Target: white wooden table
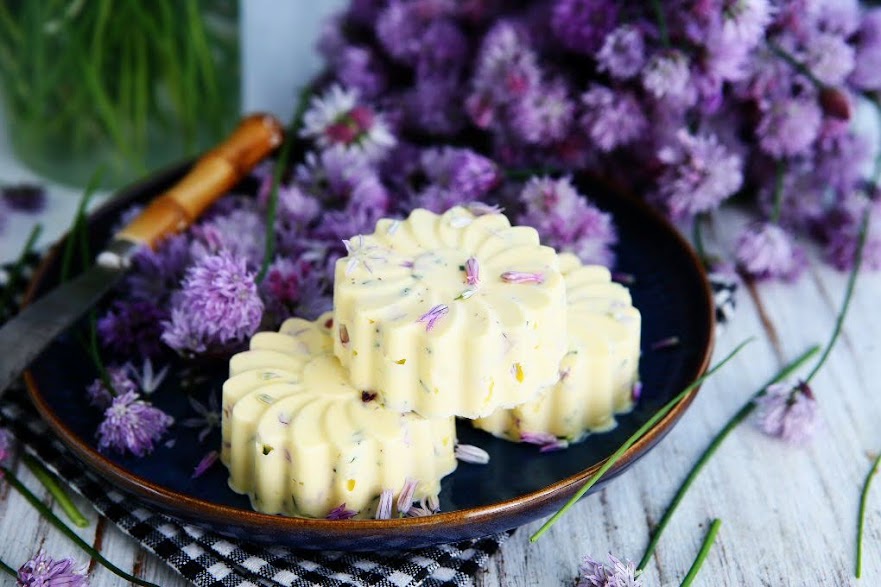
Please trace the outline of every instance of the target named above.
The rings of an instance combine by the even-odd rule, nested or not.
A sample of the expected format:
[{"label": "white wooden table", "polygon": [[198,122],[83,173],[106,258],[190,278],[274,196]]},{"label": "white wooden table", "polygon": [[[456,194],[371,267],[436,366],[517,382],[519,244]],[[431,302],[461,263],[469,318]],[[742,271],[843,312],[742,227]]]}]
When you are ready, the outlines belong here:
[{"label": "white wooden table", "polygon": [[[813,382],[822,409],[822,429],[807,448],[795,448],[764,436],[747,422],[732,434],[700,476],[674,516],[647,571],[646,585],[677,585],[692,562],[711,518],[721,517],[723,526],[696,585],[857,585],[853,575],[856,514],[860,487],[874,451],[881,450],[881,394],[881,311],[881,273],[860,276],[849,319],[828,363]],[[680,481],[710,439],[751,394],[783,365],[811,345],[828,339],[847,277],[816,262],[796,285],[769,283],[741,290],[735,320],[717,342],[716,359],[749,335],[757,339],[706,385],[676,428],[646,457],[599,494],[582,501],[537,543],[530,546],[528,537],[538,524],[517,531],[478,578],[477,586],[572,585],[582,554],[602,558],[608,553],[639,560],[653,523],[659,518]],[[42,546],[55,557],[72,556],[85,561],[83,554],[43,520],[16,492],[0,489],[0,558],[16,568]],[[76,501],[92,523],[78,533],[117,565],[159,585],[174,587],[188,584],[160,560],[140,549],[111,523],[95,515],[86,501]],[[881,481],[868,510],[863,585],[881,585]],[[709,231],[710,249],[729,246],[737,227],[744,221],[738,212],[726,212]],[[92,586],[120,585],[119,580],[99,565],[92,565]],[[21,465],[17,473],[51,505],[51,499]]]}]

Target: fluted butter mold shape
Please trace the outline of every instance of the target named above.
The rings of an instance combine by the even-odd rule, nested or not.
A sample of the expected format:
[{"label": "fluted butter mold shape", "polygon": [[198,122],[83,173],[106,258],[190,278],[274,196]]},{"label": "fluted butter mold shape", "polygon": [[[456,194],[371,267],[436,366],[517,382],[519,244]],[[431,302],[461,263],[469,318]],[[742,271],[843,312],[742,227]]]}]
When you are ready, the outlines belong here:
[{"label": "fluted butter mold shape", "polygon": [[641,318],[639,311],[633,307],[629,291],[622,285],[612,282],[609,270],[600,266],[583,266],[572,254],[560,254],[560,264],[567,290],[568,336],[568,351],[559,364],[558,381],[534,399],[512,409],[499,410],[489,417],[473,421],[476,427],[510,440],[530,442],[556,449],[581,439],[590,432],[607,431],[615,426],[614,415],[629,411],[632,406],[633,387],[638,379]]},{"label": "fluted butter mold shape", "polygon": [[397,494],[408,481],[417,481],[415,500],[438,495],[441,478],[455,469],[455,426],[453,417],[429,420],[412,413],[404,414],[386,409],[377,402],[375,396],[352,386],[343,367],[333,354],[332,333],[336,332],[330,312],[313,322],[295,318],[287,320],[278,332],[259,332],[250,340],[250,349],[230,358],[230,377],[223,385],[222,445],[221,458],[230,471],[229,485],[234,491],[248,495],[255,510],[268,513],[322,518],[341,506],[360,517],[374,516],[379,495],[387,489]]},{"label": "fluted butter mold shape", "polygon": [[503,214],[475,215],[459,206],[439,215],[422,209],[414,210],[405,221],[379,220],[374,234],[357,236],[346,242],[349,254],[336,262],[334,291],[335,321],[334,352],[348,372],[353,387],[376,393],[387,408],[402,412],[413,411],[427,418],[458,416],[472,418],[489,415],[497,409],[521,404],[558,379],[557,367],[566,349],[565,288],[554,249],[540,245],[535,229],[511,225]]}]

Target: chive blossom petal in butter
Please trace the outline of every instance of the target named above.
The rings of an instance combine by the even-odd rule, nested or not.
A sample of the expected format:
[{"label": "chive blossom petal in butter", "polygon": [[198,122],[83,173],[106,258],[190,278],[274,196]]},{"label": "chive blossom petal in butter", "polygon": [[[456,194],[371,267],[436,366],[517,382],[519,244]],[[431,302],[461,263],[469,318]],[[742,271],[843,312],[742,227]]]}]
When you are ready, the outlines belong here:
[{"label": "chive blossom petal in butter", "polygon": [[333,509],[326,517],[326,519],[331,520],[346,520],[351,518],[358,514],[356,512],[346,508],[346,504],[342,502],[342,504]]},{"label": "chive blossom petal in butter", "polygon": [[390,489],[384,489],[380,495],[376,512],[375,519],[390,519],[392,514],[393,500],[393,491]]},{"label": "chive blossom petal in butter", "polygon": [[537,272],[505,271],[507,272],[502,273],[501,278],[505,283],[526,284],[541,284],[545,281],[543,273]]},{"label": "chive blossom petal in butter", "polygon": [[400,514],[405,514],[409,511],[413,504],[414,494],[419,482],[418,480],[415,480],[408,477],[405,480],[404,484],[397,501],[397,509]]},{"label": "chive blossom petal in butter", "polygon": [[456,457],[459,461],[474,464],[479,464],[483,465],[488,463],[490,459],[489,454],[483,449],[474,445],[464,444],[457,444],[454,453]]},{"label": "chive blossom petal in butter", "polygon": [[418,319],[417,323],[426,323],[426,331],[429,332],[433,329],[437,321],[449,312],[449,306],[440,303],[432,308]]},{"label": "chive blossom petal in butter", "polygon": [[477,259],[471,256],[465,263],[466,284],[474,286],[479,285],[479,263]]}]

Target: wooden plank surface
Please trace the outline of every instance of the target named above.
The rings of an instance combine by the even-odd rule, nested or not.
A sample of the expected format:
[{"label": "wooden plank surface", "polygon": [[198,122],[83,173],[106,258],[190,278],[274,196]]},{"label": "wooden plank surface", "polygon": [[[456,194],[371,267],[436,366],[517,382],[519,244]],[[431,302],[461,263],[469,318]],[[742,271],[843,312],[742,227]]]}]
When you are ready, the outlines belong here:
[{"label": "wooden plank surface", "polygon": [[[866,274],[860,277],[850,316],[837,347],[813,385],[821,406],[822,428],[812,444],[798,449],[767,438],[747,422],[732,434],[695,483],[666,532],[647,571],[646,585],[677,585],[692,562],[711,518],[722,518],[722,531],[695,585],[856,585],[852,569],[859,488],[875,451],[881,450],[881,393],[881,341],[881,275]],[[581,555],[590,554],[598,559],[611,552],[620,557],[639,559],[651,529],[682,479],[708,441],[745,400],[785,362],[829,336],[847,277],[816,262],[796,286],[768,283],[740,292],[736,318],[717,343],[717,358],[749,335],[757,339],[716,378],[707,384],[681,422],[656,449],[602,492],[581,502],[537,544],[529,545],[528,537],[538,524],[517,531],[477,580],[478,587],[496,586],[573,585]],[[55,556],[83,557],[70,542],[49,527],[14,491],[0,490],[0,558],[16,567],[42,545]],[[145,553],[110,523],[100,521],[85,502],[78,500],[91,522],[79,535],[99,545],[102,552],[118,565],[162,586],[176,587],[188,584],[157,558]],[[863,585],[881,585],[881,488],[877,488],[868,511]],[[728,250],[744,217],[733,211],[715,225],[709,240],[720,250]],[[121,581],[98,565],[91,573],[93,587],[118,586]],[[40,487],[23,466],[17,470],[30,488]]]}]

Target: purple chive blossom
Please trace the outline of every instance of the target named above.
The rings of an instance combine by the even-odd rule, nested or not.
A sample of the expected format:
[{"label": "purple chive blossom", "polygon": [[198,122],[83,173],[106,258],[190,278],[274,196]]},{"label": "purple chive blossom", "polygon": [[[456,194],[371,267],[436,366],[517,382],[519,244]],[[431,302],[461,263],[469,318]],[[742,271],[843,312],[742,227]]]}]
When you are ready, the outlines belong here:
[{"label": "purple chive blossom", "polygon": [[753,48],[763,36],[772,16],[772,8],[767,0],[730,0],[725,3],[722,15],[722,33],[725,41],[731,43],[739,43]]},{"label": "purple chive blossom", "polygon": [[114,396],[119,396],[124,394],[137,392],[139,386],[130,378],[131,369],[131,365],[127,364],[122,366],[111,366],[107,368],[107,373],[114,393],[107,389],[101,378],[96,378],[86,389],[87,396],[91,405],[102,410],[108,408],[112,403]]},{"label": "purple chive blossom", "polygon": [[599,0],[556,0],[553,6],[551,20],[552,31],[563,46],[572,51],[586,55],[592,55],[602,46],[607,34],[618,24],[618,3]]},{"label": "purple chive blossom", "polygon": [[191,476],[192,480],[201,476],[211,468],[217,460],[219,456],[218,451],[212,450],[205,455],[196,466]]},{"label": "purple chive blossom", "polygon": [[163,348],[160,342],[163,321],[168,319],[168,313],[158,305],[155,300],[136,299],[121,299],[114,301],[111,307],[97,322],[97,333],[103,347],[120,356],[135,356],[154,357],[160,354]]},{"label": "purple chive blossom", "polygon": [[454,451],[455,456],[459,461],[467,463],[484,465],[488,463],[490,459],[489,454],[483,449],[473,445],[463,444],[457,444]]},{"label": "purple chive blossom", "polygon": [[845,39],[838,35],[827,33],[817,33],[806,44],[806,54],[804,60],[806,66],[821,83],[831,86],[836,86],[844,82],[854,69],[855,65],[855,50]]},{"label": "purple chive blossom", "polygon": [[736,247],[736,257],[739,267],[748,274],[758,279],[779,278],[792,281],[798,277],[807,264],[806,256],[802,248],[792,242],[791,237],[778,225],[770,223],[762,223],[747,228],[739,237]]},{"label": "purple chive blossom", "polygon": [[469,56],[467,52],[468,48],[468,41],[460,27],[450,20],[446,19],[438,19],[431,21],[421,40],[421,48],[416,66],[417,77],[424,79],[432,77],[446,76],[451,72],[459,70]]},{"label": "purple chive blossom", "polygon": [[505,271],[500,277],[505,283],[522,284],[542,284],[544,281],[544,274],[540,272]]},{"label": "purple chive blossom", "polygon": [[245,258],[249,267],[256,270],[262,262],[265,244],[264,239],[265,229],[263,216],[254,209],[235,209],[226,214],[212,216],[209,220],[195,226],[190,230],[194,238],[191,248],[192,257],[197,260],[203,257],[226,251],[237,257]]},{"label": "purple chive blossom", "polygon": [[590,89],[581,96],[583,113],[579,121],[586,134],[601,151],[608,152],[620,146],[627,145],[642,137],[647,127],[647,121],[639,103],[630,92],[616,92],[604,86],[592,85]]},{"label": "purple chive blossom", "polygon": [[636,570],[636,564],[630,561],[622,561],[609,554],[611,565],[597,561],[588,556],[584,557],[579,568],[579,577],[576,587],[641,587],[643,583],[641,577],[641,571]]},{"label": "purple chive blossom", "polygon": [[412,506],[415,491],[420,481],[406,478],[401,491],[399,494],[397,502],[397,509],[400,514],[407,514]]},{"label": "purple chive blossom", "polygon": [[38,553],[19,568],[17,575],[17,585],[21,587],[88,587],[89,581],[87,574],[89,565],[76,566],[76,562],[72,559],[65,559],[55,560],[46,555],[41,548]]},{"label": "purple chive blossom", "polygon": [[467,285],[477,286],[479,283],[479,263],[477,259],[471,256],[465,263],[465,274],[466,278],[465,281]]},{"label": "purple chive blossom", "polygon": [[393,59],[408,65],[416,65],[422,52],[429,49],[424,47],[424,37],[427,27],[439,17],[444,16],[445,8],[442,2],[425,1],[407,2],[400,0],[392,0],[389,4],[378,16],[373,25],[377,38],[385,50]]},{"label": "purple chive blossom", "polygon": [[448,305],[440,304],[433,307],[427,312],[420,317],[417,321],[417,323],[426,323],[426,332],[430,332],[434,327],[438,320],[448,314],[449,310]]},{"label": "purple chive blossom", "polygon": [[209,397],[207,406],[191,396],[188,399],[191,407],[197,416],[188,418],[181,421],[181,425],[188,428],[199,428],[198,441],[203,442],[213,429],[220,427],[222,417],[218,400],[218,393],[211,393]]},{"label": "purple chive blossom", "polygon": [[[846,271],[852,269],[856,259],[856,251],[860,236],[859,231],[863,211],[866,204],[855,205],[847,201],[837,209],[830,212],[825,221],[824,233],[827,243],[825,249],[825,253],[830,263],[839,270]],[[871,208],[869,220],[868,233],[862,254],[862,265],[868,269],[875,270],[881,268],[881,199],[868,204]]]},{"label": "purple chive blossom", "polygon": [[302,137],[313,139],[322,150],[337,145],[361,154],[373,161],[381,159],[390,148],[394,147],[396,140],[385,123],[383,118],[366,105],[360,103],[357,91],[335,85],[319,96],[314,96],[303,118]]},{"label": "purple chive blossom", "polygon": [[8,185],[1,188],[2,198],[9,209],[29,213],[35,213],[40,211],[45,207],[46,199],[46,191],[42,185],[21,183],[16,185]]},{"label": "purple chive blossom", "polygon": [[386,90],[388,81],[386,71],[381,62],[371,50],[365,47],[355,46],[345,46],[338,54],[329,57],[337,79],[343,84],[356,90],[367,99],[371,99],[380,95]]},{"label": "purple chive blossom", "polygon": [[176,235],[165,238],[154,250],[144,246],[134,255],[130,274],[126,281],[126,286],[129,294],[132,298],[145,300],[154,303],[165,302],[170,291],[176,290],[186,269],[191,262],[190,245],[187,235]]},{"label": "purple chive blossom", "polygon": [[457,76],[451,75],[436,75],[427,77],[418,77],[412,87],[404,93],[403,99],[393,101],[403,105],[403,124],[408,128],[435,136],[448,136],[457,134],[466,125],[466,117],[461,105],[463,87]]},{"label": "purple chive blossom", "polygon": [[476,126],[480,128],[489,128],[496,120],[499,109],[525,96],[538,87],[541,77],[537,56],[530,46],[524,31],[510,22],[502,21],[493,26],[486,34],[476,58],[475,73],[472,79],[472,92],[465,101],[465,109]]},{"label": "purple chive blossom", "polygon": [[715,209],[723,201],[739,189],[743,182],[742,162],[739,156],[730,152],[714,135],[693,135],[683,129],[676,134],[676,144],[661,149],[658,156],[665,167],[658,181],[658,196],[667,206],[672,216],[680,218]]},{"label": "purple chive blossom", "polygon": [[813,392],[807,384],[802,382],[795,384],[783,382],[769,386],[765,394],[756,399],[756,413],[755,420],[758,426],[764,433],[794,444],[804,444],[814,435],[818,422],[818,407]]},{"label": "purple chive blossom", "polygon": [[162,411],[139,399],[136,393],[130,391],[115,398],[105,412],[103,421],[98,428],[98,448],[102,451],[109,449],[122,453],[129,452],[140,457],[152,452],[155,444],[172,424],[173,419]]},{"label": "purple chive blossom", "polygon": [[618,240],[612,222],[611,216],[600,211],[588,202],[586,198],[576,191],[568,176],[555,180],[547,177],[539,178],[530,179],[520,194],[520,199],[526,210],[517,219],[519,223],[534,227],[538,232],[543,242],[559,250],[574,252],[583,263],[611,266],[614,260],[610,247]]},{"label": "purple chive blossom", "polygon": [[861,90],[874,90],[881,89],[881,8],[875,8],[865,11],[861,20],[859,29],[856,34],[856,44],[855,67],[848,80],[852,85]]},{"label": "purple chive blossom", "polygon": [[187,271],[181,290],[175,297],[171,312],[171,320],[163,323],[162,341],[179,352],[203,352],[211,347],[222,347],[244,341],[256,331],[259,326],[263,311],[263,304],[258,295],[253,273],[248,271],[245,259],[234,256],[225,250],[216,255],[209,255],[201,259]]},{"label": "purple chive blossom", "polygon": [[356,511],[345,508],[347,504],[343,503],[330,511],[326,517],[327,520],[346,520],[354,517],[357,513]]},{"label": "purple chive blossom", "polygon": [[692,98],[691,92],[689,64],[686,56],[678,50],[670,50],[655,54],[649,61],[642,72],[642,85],[656,100],[665,100],[674,103],[689,103]]},{"label": "purple chive blossom", "polygon": [[807,152],[818,136],[822,119],[822,112],[814,100],[799,98],[773,100],[763,112],[756,130],[762,150],[774,157],[786,157],[800,155]]},{"label": "purple chive blossom", "polygon": [[379,520],[390,519],[392,515],[393,503],[393,491],[390,489],[386,489],[381,492],[379,498],[375,518]]},{"label": "purple chive blossom", "polygon": [[497,186],[501,180],[501,174],[497,165],[491,160],[469,149],[448,147],[426,149],[421,153],[420,160],[421,168],[431,183],[461,194],[462,200],[471,200],[479,198]]},{"label": "purple chive blossom", "polygon": [[7,460],[11,457],[13,450],[14,442],[14,438],[10,430],[4,428],[0,428],[0,465],[5,465]]},{"label": "purple chive blossom", "polygon": [[642,68],[645,62],[645,45],[643,35],[637,27],[629,25],[623,25],[610,32],[606,37],[596,57],[599,71],[607,72],[613,77],[619,79],[629,79],[636,75]]},{"label": "purple chive blossom", "polygon": [[575,107],[568,95],[569,89],[563,80],[557,79],[545,84],[531,92],[516,102],[511,110],[510,127],[517,137],[527,144],[550,145],[564,139],[569,132],[574,116]]}]

